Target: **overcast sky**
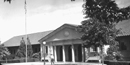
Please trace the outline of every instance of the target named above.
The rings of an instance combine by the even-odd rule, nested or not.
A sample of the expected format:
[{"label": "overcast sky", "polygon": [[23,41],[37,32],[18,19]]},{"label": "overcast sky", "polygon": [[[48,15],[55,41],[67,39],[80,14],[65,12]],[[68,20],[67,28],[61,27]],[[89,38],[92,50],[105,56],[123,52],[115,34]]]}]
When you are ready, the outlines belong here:
[{"label": "overcast sky", "polygon": [[[40,32],[44,31],[53,30],[59,27],[65,23],[76,24],[80,24],[80,23],[83,19],[82,8],[83,0],[76,0],[73,2],[70,1],[72,0],[27,0],[27,33],[33,33]],[[12,0],[12,3],[10,4],[7,2],[4,3],[4,0],[0,0],[0,40],[3,42],[11,38],[12,37],[25,34],[25,19],[24,0]],[[117,0],[117,4],[118,3],[120,7],[128,6],[130,2],[129,2],[130,0]]]}]

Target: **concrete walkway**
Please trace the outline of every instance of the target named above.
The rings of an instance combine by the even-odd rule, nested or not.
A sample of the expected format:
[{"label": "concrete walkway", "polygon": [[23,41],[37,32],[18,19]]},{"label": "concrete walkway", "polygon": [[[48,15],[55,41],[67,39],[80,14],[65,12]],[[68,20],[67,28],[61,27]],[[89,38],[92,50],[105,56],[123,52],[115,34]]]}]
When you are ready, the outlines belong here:
[{"label": "concrete walkway", "polygon": [[[59,62],[52,64],[53,65],[102,65],[102,64],[100,63],[88,63],[78,62],[72,63],[74,62]],[[4,63],[1,65],[44,65],[44,63],[42,62],[29,62],[25,63]],[[46,62],[45,65],[51,65],[51,64],[52,63]],[[107,64],[103,64],[103,65],[105,65]]]}]

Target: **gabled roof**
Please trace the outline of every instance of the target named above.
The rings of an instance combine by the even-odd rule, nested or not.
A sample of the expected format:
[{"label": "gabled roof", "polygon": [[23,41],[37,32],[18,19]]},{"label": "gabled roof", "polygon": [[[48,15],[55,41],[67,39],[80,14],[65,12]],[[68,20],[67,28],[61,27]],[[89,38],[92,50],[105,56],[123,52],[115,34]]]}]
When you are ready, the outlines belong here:
[{"label": "gabled roof", "polygon": [[130,34],[130,19],[127,20],[124,20],[120,22],[116,25],[116,28],[119,28],[117,29],[121,28],[121,32],[123,32],[117,36],[129,36]]},{"label": "gabled roof", "polygon": [[71,28],[75,29],[77,26],[78,25],[68,24],[64,24],[58,28],[46,36],[41,38],[39,41],[39,42],[43,42],[44,41],[55,34],[56,33],[63,29],[63,28],[67,28],[65,27],[70,28]]},{"label": "gabled roof", "polygon": [[[76,29],[75,28],[79,25],[67,24],[63,24],[63,25],[56,29],[57,30],[51,31],[41,32],[30,34],[28,34],[28,36],[30,40],[31,44],[39,44],[39,42],[45,41],[47,39],[52,36],[56,33],[63,29],[63,28],[67,28],[65,27],[70,28]],[[122,28],[122,31],[121,29],[122,33],[122,34],[117,35],[120,36],[126,36],[130,35],[130,19],[128,20],[123,20],[123,21],[118,23],[116,26],[116,28]],[[11,46],[19,46],[20,44],[20,40],[21,42],[22,37],[27,37],[24,35],[19,35],[21,36],[16,36],[10,39],[3,43],[4,45],[8,47]]]},{"label": "gabled roof", "polygon": [[[117,29],[121,28],[121,31],[122,33],[116,36],[126,36],[130,35],[130,19],[126,20],[122,20],[124,21],[118,23],[116,26]],[[64,24],[58,28],[46,36],[41,38],[39,41],[39,42],[43,42],[44,41],[55,34],[56,33],[62,29],[66,27],[73,28],[74,29],[79,25],[68,24]]]},{"label": "gabled roof", "polygon": [[[37,41],[48,34],[52,32],[53,31],[44,31],[46,32],[41,32],[29,34],[27,35],[30,40],[31,44],[41,44]],[[13,46],[19,46],[20,45],[20,41],[21,41],[23,36],[24,40],[26,39],[26,35],[19,35],[21,36],[16,36],[10,39],[3,43],[4,45],[4,46],[8,47]]]}]

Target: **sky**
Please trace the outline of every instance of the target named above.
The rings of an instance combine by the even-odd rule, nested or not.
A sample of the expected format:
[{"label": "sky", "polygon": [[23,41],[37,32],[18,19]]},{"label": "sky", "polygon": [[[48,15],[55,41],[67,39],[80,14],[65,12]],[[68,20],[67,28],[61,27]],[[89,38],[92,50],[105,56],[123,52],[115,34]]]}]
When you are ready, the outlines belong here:
[{"label": "sky", "polygon": [[[3,42],[4,42],[9,39],[15,36],[22,35],[26,33],[28,34],[33,33],[46,31],[50,30],[54,30],[59,27],[65,23],[74,24],[80,24],[81,20],[82,22],[84,18],[83,18],[84,16],[82,12],[82,4],[84,3],[83,0],[76,0],[72,2],[70,1],[72,0],[27,0],[27,9],[26,22],[27,32],[25,32],[25,16],[24,1],[26,0],[12,0],[11,4],[7,3],[9,2],[4,2],[4,0],[0,0],[0,41]],[[120,7],[124,7],[129,5],[130,1],[130,0],[116,0],[116,1],[119,6]]]}]

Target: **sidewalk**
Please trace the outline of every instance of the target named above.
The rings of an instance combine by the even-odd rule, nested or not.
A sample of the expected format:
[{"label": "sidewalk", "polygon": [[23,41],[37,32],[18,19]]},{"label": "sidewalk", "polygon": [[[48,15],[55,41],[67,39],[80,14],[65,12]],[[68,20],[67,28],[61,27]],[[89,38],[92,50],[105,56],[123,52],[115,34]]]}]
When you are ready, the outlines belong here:
[{"label": "sidewalk", "polygon": [[[88,63],[78,62],[72,63],[74,62],[57,62],[51,65],[102,65],[101,63]],[[4,63],[1,65],[44,65],[44,62],[28,62],[26,63]],[[50,65],[52,64],[50,62],[46,62],[45,65]],[[105,64],[104,63],[104,65],[105,65]]]}]

